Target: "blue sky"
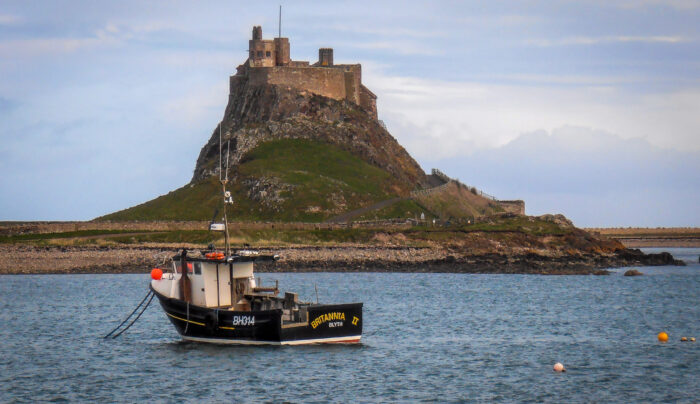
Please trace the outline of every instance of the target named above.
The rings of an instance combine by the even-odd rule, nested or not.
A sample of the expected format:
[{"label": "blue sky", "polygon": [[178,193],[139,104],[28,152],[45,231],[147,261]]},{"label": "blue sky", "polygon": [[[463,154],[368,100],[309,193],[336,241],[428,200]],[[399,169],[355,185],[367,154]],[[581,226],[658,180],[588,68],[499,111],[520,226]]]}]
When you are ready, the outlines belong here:
[{"label": "blue sky", "polygon": [[[580,226],[700,226],[700,1],[639,1],[385,2],[283,2],[283,35],[290,38],[292,59],[316,61],[318,47],[334,47],[336,63],[362,62],[364,83],[378,95],[379,118],[426,170],[435,167],[500,198],[524,198],[528,214],[563,213]],[[227,79],[244,60],[252,25],[262,25],[265,38],[276,35],[278,2],[116,2],[70,1],[30,2],[5,0],[0,7],[0,220],[86,220],[151,199],[189,182],[200,149],[223,114],[227,98]]]}]

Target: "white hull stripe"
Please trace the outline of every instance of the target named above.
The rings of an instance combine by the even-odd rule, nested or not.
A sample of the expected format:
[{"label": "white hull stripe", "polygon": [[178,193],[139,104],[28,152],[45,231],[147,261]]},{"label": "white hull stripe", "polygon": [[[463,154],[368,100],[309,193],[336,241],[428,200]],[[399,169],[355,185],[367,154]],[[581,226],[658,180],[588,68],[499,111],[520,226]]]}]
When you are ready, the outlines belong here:
[{"label": "white hull stripe", "polygon": [[281,341],[266,341],[244,340],[228,339],[206,338],[186,336],[182,336],[183,339],[191,341],[212,343],[219,344],[253,345],[300,345],[304,344],[327,343],[358,342],[360,341],[362,335],[355,336],[337,337],[313,339]]}]

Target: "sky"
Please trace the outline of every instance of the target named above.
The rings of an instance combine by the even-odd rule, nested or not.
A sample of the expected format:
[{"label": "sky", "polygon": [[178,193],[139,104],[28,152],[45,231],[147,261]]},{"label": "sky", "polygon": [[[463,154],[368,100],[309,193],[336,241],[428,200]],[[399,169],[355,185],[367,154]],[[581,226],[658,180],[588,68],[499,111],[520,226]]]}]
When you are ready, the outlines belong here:
[{"label": "sky", "polygon": [[222,116],[228,97],[228,78],[245,59],[253,25],[262,25],[264,39],[276,36],[279,3],[283,8],[282,35],[290,38],[292,59],[316,62],[319,47],[333,47],[335,63],[362,63],[364,83],[377,95],[379,119],[426,171],[435,168],[501,199],[524,199],[527,214],[563,213],[581,227],[700,227],[700,0],[572,1],[279,2],[103,1],[4,1],[0,3],[0,220],[87,220],[149,200],[190,182],[199,151]]}]

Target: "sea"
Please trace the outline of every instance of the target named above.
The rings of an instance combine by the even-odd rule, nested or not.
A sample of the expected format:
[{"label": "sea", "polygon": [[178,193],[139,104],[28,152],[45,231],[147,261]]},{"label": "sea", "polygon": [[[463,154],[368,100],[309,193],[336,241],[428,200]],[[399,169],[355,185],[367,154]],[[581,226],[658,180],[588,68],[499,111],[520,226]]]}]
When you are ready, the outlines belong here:
[{"label": "sea", "polygon": [[[266,347],[242,347],[182,342],[155,300],[135,325],[117,339],[102,338],[122,321],[147,293],[149,274],[107,275],[60,275],[0,276],[0,402],[296,402],[300,403],[361,402],[700,402],[700,342],[681,342],[681,337],[700,337],[700,248],[664,249],[688,263],[685,267],[639,267],[644,276],[623,277],[624,268],[614,269],[610,276],[565,276],[409,273],[295,273],[261,274],[265,283],[278,280],[282,290],[298,291],[302,299],[324,303],[364,302],[364,331],[361,344]],[[667,343],[658,342],[657,334],[663,331],[670,335]],[[552,371],[558,361],[566,367],[565,374]]]}]

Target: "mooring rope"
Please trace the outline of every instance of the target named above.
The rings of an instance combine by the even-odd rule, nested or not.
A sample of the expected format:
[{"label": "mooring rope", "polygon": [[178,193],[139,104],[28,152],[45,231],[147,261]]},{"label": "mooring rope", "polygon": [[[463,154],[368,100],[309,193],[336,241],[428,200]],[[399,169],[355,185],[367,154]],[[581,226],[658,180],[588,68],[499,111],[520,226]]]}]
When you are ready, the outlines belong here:
[{"label": "mooring rope", "polygon": [[[111,336],[114,339],[120,335],[128,329],[136,322],[149,306],[155,295],[151,289],[147,294],[132,312],[114,329],[103,338],[107,338]],[[121,328],[139,309],[140,308],[142,309],[137,316],[123,329],[118,333],[112,336],[112,334]],[[143,306],[144,302],[150,297],[147,303]]]},{"label": "mooring rope", "polygon": [[154,291],[149,290],[147,294],[131,313],[116,327],[109,333],[108,334],[103,337],[107,338],[111,335],[116,331],[131,318],[131,317],[141,306],[146,300],[153,292]]},{"label": "mooring rope", "polygon": [[189,318],[189,302],[187,302],[187,311],[186,326],[184,331],[183,334],[187,334],[188,329],[190,321]]},{"label": "mooring rope", "polygon": [[143,307],[142,309],[136,317],[131,323],[118,333],[116,334],[112,337],[113,339],[117,337],[127,330],[138,320],[148,307],[155,296],[155,294],[151,294],[151,296],[147,303]]}]

